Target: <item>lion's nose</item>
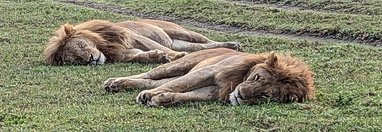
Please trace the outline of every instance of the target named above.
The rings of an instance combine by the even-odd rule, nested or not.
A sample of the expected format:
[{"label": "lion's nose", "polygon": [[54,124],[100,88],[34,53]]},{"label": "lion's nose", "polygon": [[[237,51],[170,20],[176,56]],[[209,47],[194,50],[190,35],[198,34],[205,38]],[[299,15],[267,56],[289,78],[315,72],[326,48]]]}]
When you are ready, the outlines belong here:
[{"label": "lion's nose", "polygon": [[91,55],[88,62],[89,65],[96,65],[97,63],[97,58],[94,58],[94,56],[92,53]]}]

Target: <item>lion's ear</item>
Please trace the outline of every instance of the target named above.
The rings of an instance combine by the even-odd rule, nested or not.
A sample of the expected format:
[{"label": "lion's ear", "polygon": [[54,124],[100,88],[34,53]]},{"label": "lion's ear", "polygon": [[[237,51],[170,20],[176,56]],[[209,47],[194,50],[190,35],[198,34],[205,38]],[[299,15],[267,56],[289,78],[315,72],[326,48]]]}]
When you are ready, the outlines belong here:
[{"label": "lion's ear", "polygon": [[265,62],[266,64],[272,67],[275,67],[277,63],[278,60],[277,57],[273,51],[268,55],[266,62],[265,60]]},{"label": "lion's ear", "polygon": [[75,29],[74,31],[73,25],[67,24],[65,24],[63,25],[64,29],[66,35],[72,35],[70,34],[74,33]]}]

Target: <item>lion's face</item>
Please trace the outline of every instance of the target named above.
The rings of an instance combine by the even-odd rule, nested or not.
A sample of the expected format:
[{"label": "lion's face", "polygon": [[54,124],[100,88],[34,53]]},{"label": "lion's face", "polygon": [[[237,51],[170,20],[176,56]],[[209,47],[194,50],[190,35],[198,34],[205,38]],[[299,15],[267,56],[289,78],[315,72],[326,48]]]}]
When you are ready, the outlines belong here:
[{"label": "lion's face", "polygon": [[103,41],[103,40],[99,35],[88,30],[78,30],[74,29],[74,26],[69,24],[65,24],[58,30],[57,30],[55,35],[49,40],[49,44],[45,49],[43,54],[45,60],[47,64],[60,65],[73,65],[71,64],[80,65],[85,65],[90,64],[94,65],[98,64],[102,64],[105,62],[106,58],[103,53],[98,50],[96,45]]},{"label": "lion's face", "polygon": [[311,78],[312,75],[311,72],[303,71],[298,71],[295,73],[290,72],[291,68],[298,68],[299,64],[283,64],[279,65],[277,58],[274,54],[270,54],[265,63],[258,64],[253,67],[249,75],[246,80],[237,86],[234,91],[230,94],[229,98],[232,105],[249,104],[257,104],[257,103],[270,101],[277,102],[292,102],[297,101],[301,102],[308,98],[309,94],[312,94],[307,82],[310,81],[305,78]]},{"label": "lion's face", "polygon": [[62,57],[61,55],[62,60],[62,64],[66,65],[67,64],[71,65],[72,64],[81,65],[85,65],[89,64],[93,65],[102,64],[104,63],[106,59],[103,53],[98,50],[93,42],[83,37],[80,37],[76,38],[71,38],[67,40],[63,47],[62,52]]},{"label": "lion's face", "polygon": [[254,70],[246,80],[237,86],[235,90],[230,94],[230,98],[231,104],[235,105],[242,104],[254,104],[270,100],[277,100],[277,94],[279,93],[279,89],[281,88],[283,84],[278,82],[277,81],[278,77],[273,75],[265,69],[263,67],[267,65],[261,64],[260,64],[256,66]]}]

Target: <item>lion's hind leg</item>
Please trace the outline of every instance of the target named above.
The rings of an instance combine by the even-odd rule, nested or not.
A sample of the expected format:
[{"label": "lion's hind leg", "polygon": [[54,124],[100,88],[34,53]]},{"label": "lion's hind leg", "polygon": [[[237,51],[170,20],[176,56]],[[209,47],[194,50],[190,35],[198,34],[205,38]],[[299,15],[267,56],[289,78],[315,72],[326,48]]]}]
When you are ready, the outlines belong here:
[{"label": "lion's hind leg", "polygon": [[211,42],[211,40],[201,34],[182,28],[164,28],[163,30],[167,33],[170,38],[174,40],[181,40],[189,42],[198,43],[206,43]]},{"label": "lion's hind leg", "polygon": [[134,47],[143,50],[147,50],[149,51],[154,50],[158,50],[162,51],[167,54],[168,54],[169,58],[173,61],[178,59],[186,55],[188,53],[184,52],[181,52],[175,51],[156,42],[150,39],[143,36],[137,35],[134,36],[134,37],[136,44],[134,44]]},{"label": "lion's hind leg", "polygon": [[211,40],[204,36],[196,32],[185,29],[164,29],[164,30],[173,41],[173,44],[171,45],[171,49],[179,51],[197,51],[205,49],[220,48],[227,48],[236,50],[240,50],[241,46],[238,42],[218,42]]},{"label": "lion's hind leg", "polygon": [[237,42],[217,42],[213,41],[206,43],[198,43],[190,42],[182,40],[173,40],[173,42],[172,49],[180,51],[189,51],[189,52],[202,50],[207,49],[222,48],[226,48],[233,49],[239,51],[241,50],[241,45]]},{"label": "lion's hind leg", "polygon": [[157,50],[143,51],[139,49],[128,49],[127,51],[126,49],[124,61],[129,62],[134,62],[151,63],[166,63],[171,62],[171,61],[167,54],[164,52],[160,50]]},{"label": "lion's hind leg", "polygon": [[180,93],[176,93],[170,92],[162,93],[151,98],[151,102],[150,100],[147,105],[156,107],[159,106],[169,106],[175,104],[181,103],[189,101],[201,101],[217,99],[218,97],[218,87],[215,85],[211,85],[209,86],[208,86],[196,89],[188,92]]}]

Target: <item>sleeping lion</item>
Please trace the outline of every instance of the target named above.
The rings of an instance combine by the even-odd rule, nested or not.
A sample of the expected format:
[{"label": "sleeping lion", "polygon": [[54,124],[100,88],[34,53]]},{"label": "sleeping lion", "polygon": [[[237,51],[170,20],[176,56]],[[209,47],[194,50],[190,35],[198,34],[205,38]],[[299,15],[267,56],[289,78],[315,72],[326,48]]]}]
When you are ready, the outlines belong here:
[{"label": "sleeping lion", "polygon": [[164,63],[175,60],[183,56],[188,52],[199,51],[199,50],[223,47],[232,49],[239,50],[240,46],[238,42],[219,42],[213,41],[198,33],[186,29],[176,24],[164,21],[157,20],[141,19],[143,20],[131,21],[127,21],[115,23],[103,20],[92,20],[76,25],[76,26],[68,24],[62,25],[60,29],[57,30],[54,36],[50,38],[48,44],[43,53],[46,64],[56,65],[77,64],[75,65],[98,64],[102,64],[106,62],[135,62],[158,63]]},{"label": "sleeping lion", "polygon": [[287,55],[275,54],[274,52],[257,54],[238,52],[234,50],[222,48],[204,50],[191,53],[175,61],[161,65],[145,73],[140,74],[127,77],[111,78],[105,81],[104,86],[105,90],[109,92],[114,92],[136,88],[149,88],[137,94],[136,101],[141,104],[149,106],[167,106],[187,101],[206,100],[221,100],[229,102],[233,105],[251,104],[255,104],[266,101],[271,101],[283,103],[286,102],[300,102],[314,98],[314,76],[309,66],[299,59]]}]

